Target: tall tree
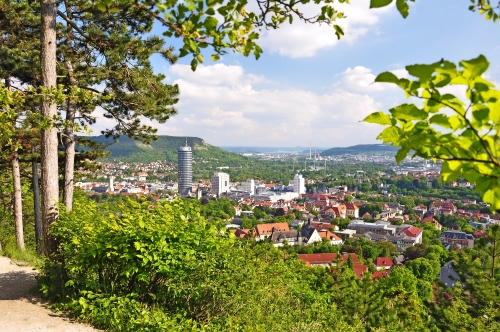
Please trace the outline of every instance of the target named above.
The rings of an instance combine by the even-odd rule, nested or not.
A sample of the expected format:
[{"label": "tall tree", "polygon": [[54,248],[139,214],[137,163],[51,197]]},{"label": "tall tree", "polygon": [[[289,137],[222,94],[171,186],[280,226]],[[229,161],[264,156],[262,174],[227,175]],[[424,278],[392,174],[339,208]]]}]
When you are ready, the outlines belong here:
[{"label": "tall tree", "polygon": [[[50,224],[58,218],[59,186],[58,159],[58,149],[57,130],[53,121],[57,115],[57,105],[53,99],[47,96],[46,98],[42,98],[41,105],[41,114],[48,123],[47,127],[42,129],[41,142],[42,178],[41,193],[42,191],[42,226],[45,254],[50,257],[55,253],[56,245],[49,234],[49,230]],[[41,0],[40,6],[41,14],[41,53],[40,57],[41,73],[41,84],[47,94],[55,90],[57,81],[57,71],[56,48],[57,44],[56,35],[56,10],[57,12],[56,0]]]},{"label": "tall tree", "polygon": [[113,128],[108,128],[102,133],[115,138],[125,135],[147,143],[156,138],[156,129],[143,124],[143,117],[163,123],[176,113],[176,109],[171,106],[177,102],[178,87],[163,83],[165,76],[154,74],[150,62],[150,57],[155,53],[163,55],[171,64],[176,60],[171,48],[165,48],[163,39],[156,37],[141,37],[151,31],[154,19],[149,15],[129,4],[118,5],[115,12],[107,14],[96,9],[90,0],[64,1],[64,11],[58,11],[58,15],[66,22],[66,29],[60,43],[60,50],[63,57],[66,80],[62,82],[70,88],[76,87],[93,92],[95,97],[92,104],[86,104],[81,101],[68,98],[65,104],[66,119],[63,140],[65,147],[64,191],[63,200],[67,210],[71,210],[73,191],[75,148],[74,128],[76,119],[81,125],[90,124],[96,122],[94,113],[95,105],[105,110],[104,116],[116,120],[118,124]]}]

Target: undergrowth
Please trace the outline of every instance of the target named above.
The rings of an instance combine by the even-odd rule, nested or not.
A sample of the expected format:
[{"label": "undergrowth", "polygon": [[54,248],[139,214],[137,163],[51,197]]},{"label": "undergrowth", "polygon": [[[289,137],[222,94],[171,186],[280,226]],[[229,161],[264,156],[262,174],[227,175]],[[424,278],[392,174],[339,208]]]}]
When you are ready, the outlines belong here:
[{"label": "undergrowth", "polygon": [[19,249],[15,243],[9,242],[2,245],[2,250],[0,250],[0,256],[4,256],[9,258],[18,265],[23,266],[32,266],[38,269],[42,266],[44,262],[44,258],[37,254],[33,248],[27,246],[25,250]]}]

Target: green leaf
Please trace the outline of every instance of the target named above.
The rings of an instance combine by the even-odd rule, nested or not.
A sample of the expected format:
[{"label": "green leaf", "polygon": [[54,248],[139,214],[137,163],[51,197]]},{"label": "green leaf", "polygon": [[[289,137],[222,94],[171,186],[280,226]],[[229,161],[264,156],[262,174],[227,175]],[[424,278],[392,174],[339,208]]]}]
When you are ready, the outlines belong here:
[{"label": "green leaf", "polygon": [[498,187],[493,187],[486,191],[483,195],[483,201],[491,204],[491,207],[493,211],[498,210],[500,209],[500,188]]},{"label": "green leaf", "polygon": [[139,222],[138,223],[140,228],[144,228],[145,226],[145,224],[143,220],[139,220]]},{"label": "green leaf", "polygon": [[333,27],[335,31],[335,33],[338,39],[340,39],[344,34],[344,32],[342,28],[338,25],[334,25]]},{"label": "green leaf", "polygon": [[375,112],[367,116],[363,121],[363,122],[374,123],[384,125],[392,125],[391,118],[389,115],[383,112],[379,111],[380,112]]},{"label": "green leaf", "polygon": [[462,169],[462,162],[453,160],[443,162],[441,173],[444,181],[452,181],[456,179],[461,175]]},{"label": "green leaf", "polygon": [[402,104],[390,110],[391,114],[396,118],[400,120],[406,121],[417,120],[423,120],[427,118],[428,114],[424,111],[418,108],[413,104]]},{"label": "green leaf", "polygon": [[383,72],[376,77],[375,82],[388,83],[396,83],[396,85],[399,81],[399,78],[394,74],[390,72]]},{"label": "green leaf", "polygon": [[193,60],[191,62],[191,67],[192,71],[195,71],[197,67],[198,63],[199,62],[195,59],[197,58],[193,58]]},{"label": "green leaf", "polygon": [[379,8],[387,6],[391,3],[392,3],[393,0],[370,0],[370,8]]},{"label": "green leaf", "polygon": [[449,117],[443,114],[436,114],[430,118],[429,121],[430,123],[439,125],[442,127],[447,128],[451,128]]},{"label": "green leaf", "polygon": [[408,154],[410,150],[408,147],[404,147],[397,151],[395,158],[398,164],[405,159]]},{"label": "green leaf", "polygon": [[382,130],[381,134],[376,138],[381,140],[385,143],[391,143],[394,145],[398,145],[400,139],[401,133],[401,129],[397,127],[392,126],[387,128],[383,131]]},{"label": "green leaf", "polygon": [[218,54],[213,54],[211,57],[212,61],[216,61],[220,59],[220,55]]},{"label": "green leaf", "polygon": [[488,68],[489,67],[489,63],[486,58],[482,55],[480,55],[480,56],[474,59],[461,61],[460,66],[464,68],[464,71],[463,76],[469,79],[473,79],[477,77],[482,75]]},{"label": "green leaf", "polygon": [[436,69],[436,67],[440,65],[438,64],[432,64],[428,65],[422,64],[417,64],[413,65],[405,66],[409,74],[416,77],[420,78],[422,80],[427,81],[431,79],[432,75]]},{"label": "green leaf", "polygon": [[408,16],[409,12],[409,6],[406,1],[407,0],[397,0],[396,2],[396,6],[401,15],[405,18]]}]

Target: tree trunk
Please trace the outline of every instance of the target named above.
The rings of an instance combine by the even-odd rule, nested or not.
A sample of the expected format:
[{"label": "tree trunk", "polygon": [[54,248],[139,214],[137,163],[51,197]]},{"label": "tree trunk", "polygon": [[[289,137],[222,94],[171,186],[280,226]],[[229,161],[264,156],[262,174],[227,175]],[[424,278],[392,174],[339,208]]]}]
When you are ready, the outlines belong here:
[{"label": "tree trunk", "polygon": [[[74,173],[75,151],[75,138],[72,126],[74,122],[76,111],[75,104],[69,101],[69,105],[66,114],[66,122],[67,126],[64,130],[63,142],[65,146],[64,180],[63,197],[63,202],[66,208],[66,211],[71,211],[72,207],[74,188]],[[72,66],[70,62],[66,60],[65,65],[68,70],[72,72]]]},{"label": "tree trunk", "polygon": [[16,241],[17,245],[21,250],[25,250],[24,237],[23,226],[22,203],[21,184],[19,162],[19,157],[17,151],[12,153],[11,157],[12,165],[12,172],[14,192],[14,213],[15,225]]},{"label": "tree trunk", "polygon": [[[64,133],[63,142],[65,146],[64,182],[63,201],[67,211],[71,211],[72,207],[74,188],[74,171],[75,149],[75,138],[73,129],[76,113],[76,106],[74,102],[68,99],[68,108],[66,114],[66,126]],[[78,83],[74,76],[72,62],[67,58],[64,63],[66,69],[68,73],[69,82],[71,87],[76,87]],[[73,36],[72,30],[73,28],[67,23],[68,35],[66,41],[68,52],[71,52]],[[66,14],[71,20],[72,16],[72,12],[67,0],[65,3]]]},{"label": "tree trunk", "polygon": [[[32,160],[32,184],[34,205],[35,223],[36,250],[38,254],[43,254],[43,236],[41,215],[40,206],[40,195],[38,173],[38,164],[36,160]],[[35,146],[33,149],[33,153],[37,152]]]},{"label": "tree trunk", "polygon": [[[41,142],[42,178],[41,188],[42,194],[42,228],[45,254],[49,257],[53,256],[56,250],[56,245],[55,240],[49,234],[49,230],[50,224],[58,218],[59,185],[58,182],[58,150],[57,129],[52,126],[48,128],[42,129]],[[42,86],[46,88],[55,88],[57,76],[56,71],[57,60],[56,59],[56,0],[41,0],[41,66]],[[43,98],[41,105],[41,113],[43,117],[52,120],[57,113],[57,105],[49,100]]]}]

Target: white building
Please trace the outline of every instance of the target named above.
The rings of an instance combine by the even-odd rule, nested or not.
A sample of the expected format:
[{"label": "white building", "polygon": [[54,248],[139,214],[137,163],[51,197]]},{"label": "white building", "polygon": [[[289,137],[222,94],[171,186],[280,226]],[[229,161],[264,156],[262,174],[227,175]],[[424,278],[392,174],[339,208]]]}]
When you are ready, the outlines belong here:
[{"label": "white building", "polygon": [[229,176],[227,173],[219,172],[215,172],[211,179],[211,189],[210,194],[214,194],[218,196],[229,191]]},{"label": "white building", "polygon": [[301,174],[296,174],[293,180],[293,191],[296,193],[300,194],[304,194],[306,193],[305,182],[304,184],[304,179]]},{"label": "white building", "polygon": [[242,191],[244,191],[249,193],[252,195],[256,194],[255,193],[255,180],[251,179],[249,179],[244,182],[243,181],[239,189]]}]

